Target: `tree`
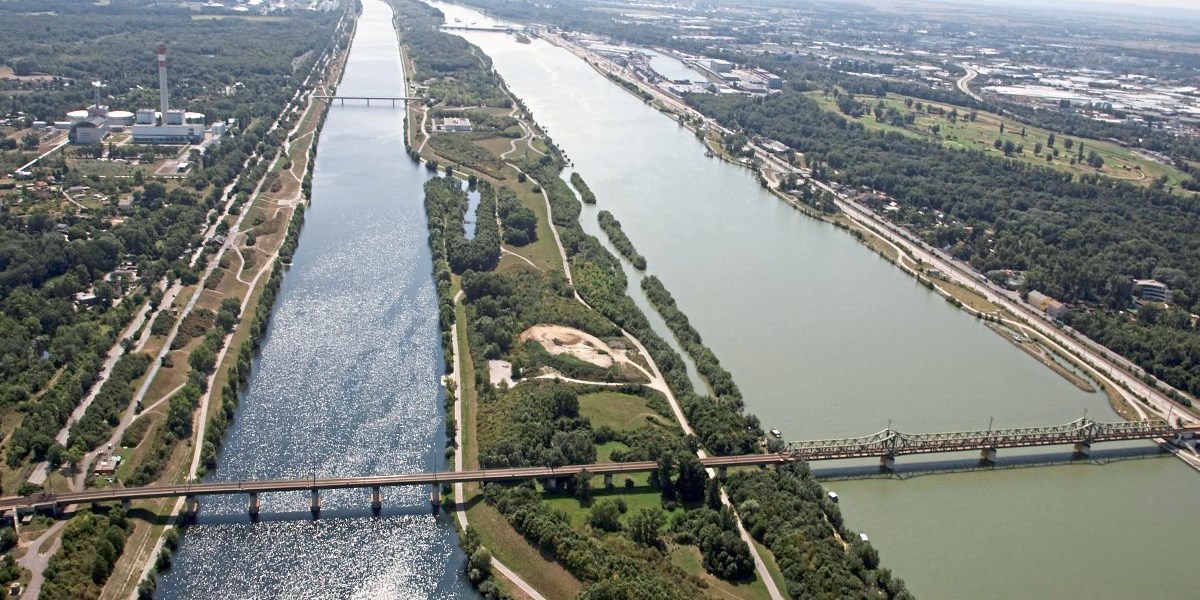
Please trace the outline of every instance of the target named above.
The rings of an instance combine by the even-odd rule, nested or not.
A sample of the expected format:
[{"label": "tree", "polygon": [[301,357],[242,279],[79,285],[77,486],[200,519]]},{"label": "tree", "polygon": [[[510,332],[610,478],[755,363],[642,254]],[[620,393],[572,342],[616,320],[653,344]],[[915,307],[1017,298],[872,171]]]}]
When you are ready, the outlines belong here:
[{"label": "tree", "polygon": [[1056,137],[1055,133],[1051,132],[1048,136],[1046,146],[1053,148],[1055,145]]},{"label": "tree", "polygon": [[575,494],[580,503],[585,506],[591,503],[592,497],[592,487],[591,480],[592,474],[586,469],[582,469],[575,477]]},{"label": "tree", "polygon": [[717,478],[710,478],[706,486],[705,493],[705,506],[715,510],[719,509],[721,505],[720,488],[720,483]]},{"label": "tree", "polygon": [[678,464],[679,475],[675,483],[677,493],[682,501],[691,503],[701,501],[704,497],[707,480],[707,474],[698,457],[692,454],[684,454],[679,457]]},{"label": "tree", "polygon": [[658,508],[647,508],[641,510],[630,519],[629,526],[630,537],[637,543],[651,547],[661,547],[660,532],[666,522],[665,514]]},{"label": "tree", "polygon": [[621,530],[620,516],[621,512],[617,502],[610,499],[605,499],[596,503],[590,512],[588,523],[593,527],[604,531],[613,532]]},{"label": "tree", "polygon": [[661,497],[665,500],[671,500],[675,499],[675,491],[671,475],[674,469],[674,461],[672,456],[665,452],[658,460],[658,468],[652,475],[660,490]]},{"label": "tree", "polygon": [[467,569],[468,579],[477,584],[485,580],[490,576],[491,562],[491,556],[489,551],[480,545],[469,557],[467,565]]}]

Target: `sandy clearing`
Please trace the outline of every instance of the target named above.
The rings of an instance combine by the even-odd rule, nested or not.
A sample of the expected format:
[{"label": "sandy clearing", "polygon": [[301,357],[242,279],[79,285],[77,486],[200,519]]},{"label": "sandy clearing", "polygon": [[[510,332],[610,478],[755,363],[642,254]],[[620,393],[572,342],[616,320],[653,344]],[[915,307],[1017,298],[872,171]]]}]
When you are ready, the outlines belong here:
[{"label": "sandy clearing", "polygon": [[531,327],[520,335],[520,341],[534,340],[541,344],[550,354],[569,354],[577,358],[606,369],[612,367],[615,362],[631,362],[624,354],[624,350],[616,350],[598,338],[580,330],[560,325],[540,324]]}]

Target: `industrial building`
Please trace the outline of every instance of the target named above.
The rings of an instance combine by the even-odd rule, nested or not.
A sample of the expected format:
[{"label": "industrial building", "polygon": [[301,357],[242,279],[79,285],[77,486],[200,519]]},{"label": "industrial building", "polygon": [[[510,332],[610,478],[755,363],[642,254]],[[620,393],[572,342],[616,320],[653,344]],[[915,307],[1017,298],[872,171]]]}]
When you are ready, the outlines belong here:
[{"label": "industrial building", "polygon": [[1027,300],[1029,304],[1042,311],[1052,318],[1059,319],[1069,311],[1069,307],[1064,303],[1035,290],[1028,292]]},{"label": "industrial building", "polygon": [[447,117],[442,120],[439,128],[441,131],[454,132],[464,132],[472,130],[472,124],[469,118],[457,117]]},{"label": "industrial building", "polygon": [[109,132],[109,126],[106,118],[102,116],[91,116],[73,124],[70,128],[69,133],[69,139],[72,144],[85,145],[100,144]]},{"label": "industrial building", "polygon": [[[181,144],[198,143],[204,140],[205,127],[201,124],[187,124],[189,114],[180,109],[169,109],[165,47],[159,47],[158,52],[158,64],[160,96],[160,109],[157,115],[152,109],[146,108],[138,109],[132,131],[134,143],[147,144]],[[192,112],[202,120],[203,115]]]}]

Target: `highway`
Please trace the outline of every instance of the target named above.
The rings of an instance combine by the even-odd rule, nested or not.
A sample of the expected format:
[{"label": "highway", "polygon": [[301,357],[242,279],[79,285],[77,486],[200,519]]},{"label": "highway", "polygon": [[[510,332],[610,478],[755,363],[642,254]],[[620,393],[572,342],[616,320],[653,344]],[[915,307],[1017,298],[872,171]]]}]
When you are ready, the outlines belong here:
[{"label": "highway", "polygon": [[966,72],[963,77],[958,80],[956,84],[959,90],[979,102],[983,102],[982,98],[970,89],[969,83],[978,76],[978,71],[971,67],[966,65],[962,65]]}]

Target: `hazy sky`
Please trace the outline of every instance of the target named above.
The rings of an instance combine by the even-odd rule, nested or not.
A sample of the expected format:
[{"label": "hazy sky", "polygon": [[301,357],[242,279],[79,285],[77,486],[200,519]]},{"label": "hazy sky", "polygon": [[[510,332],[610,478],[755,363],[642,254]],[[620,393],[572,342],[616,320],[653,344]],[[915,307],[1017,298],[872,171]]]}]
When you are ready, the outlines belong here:
[{"label": "hazy sky", "polygon": [[1049,9],[1053,9],[1055,1],[1064,7],[1069,7],[1074,9],[1085,8],[1090,5],[1103,8],[1122,7],[1135,9],[1141,7],[1157,9],[1157,13],[1162,14],[1163,10],[1178,9],[1183,9],[1191,13],[1200,12],[1200,0],[1057,0],[1047,3],[1042,0],[935,0],[933,1],[955,3],[956,1],[970,3],[1022,5],[1026,6],[1035,5]]}]

